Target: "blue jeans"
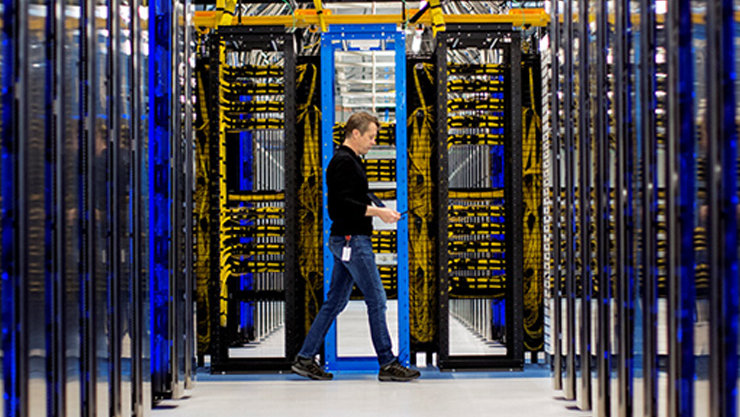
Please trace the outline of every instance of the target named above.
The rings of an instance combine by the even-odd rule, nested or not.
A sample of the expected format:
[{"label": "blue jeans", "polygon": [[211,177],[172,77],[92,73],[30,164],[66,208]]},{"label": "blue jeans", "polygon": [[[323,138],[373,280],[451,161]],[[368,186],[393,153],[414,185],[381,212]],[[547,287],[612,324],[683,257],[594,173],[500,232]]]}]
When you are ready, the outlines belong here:
[{"label": "blue jeans", "polygon": [[362,292],[365,299],[373,344],[381,367],[396,360],[392,352],[392,345],[386,322],[386,296],[376,264],[370,236],[357,235],[351,237],[350,243],[351,251],[351,256],[348,262],[341,261],[341,256],[345,241],[345,236],[330,236],[329,247],[334,259],[334,264],[329,292],[315,319],[298,355],[304,358],[313,358],[317,353],[331,324],[339,314],[347,306],[354,282]]}]

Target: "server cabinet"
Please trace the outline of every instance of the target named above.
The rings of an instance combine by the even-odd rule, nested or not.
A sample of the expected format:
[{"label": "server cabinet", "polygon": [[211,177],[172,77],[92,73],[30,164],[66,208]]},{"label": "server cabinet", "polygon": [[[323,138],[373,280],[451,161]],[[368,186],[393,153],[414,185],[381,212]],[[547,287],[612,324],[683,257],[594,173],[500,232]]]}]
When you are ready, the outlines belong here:
[{"label": "server cabinet", "polygon": [[193,142],[191,130],[192,117],[190,25],[191,3],[186,0],[170,3],[155,2],[149,5],[149,23],[154,30],[150,32],[148,90],[150,107],[149,128],[149,213],[151,292],[151,366],[153,395],[160,398],[177,398],[183,395],[186,384],[190,385],[193,357],[193,308],[192,239]]},{"label": "server cabinet", "polygon": [[[437,217],[438,221],[439,327],[439,365],[441,369],[499,367],[517,368],[523,366],[522,283],[522,156],[521,139],[522,127],[520,86],[521,68],[520,33],[505,26],[467,25],[454,25],[437,34],[435,54],[439,89],[438,115],[439,154],[435,161],[439,165]],[[468,318],[483,332],[487,332],[495,314],[504,314],[503,327],[490,329],[500,342],[500,351],[481,355],[457,354],[451,348],[450,321]],[[474,85],[489,93],[485,100],[487,113],[470,116],[450,114],[449,90],[464,93]],[[501,60],[483,65],[449,65],[447,59],[457,49],[486,47],[493,50],[497,42]],[[495,240],[483,246],[492,256],[482,259],[469,259],[454,249],[460,246],[460,236],[482,227],[473,235],[488,235]],[[474,265],[473,269],[484,269],[483,302],[466,303],[465,298],[475,297],[481,285],[471,285],[478,275],[467,275],[464,269]],[[454,201],[476,219],[489,219],[478,225],[451,221],[452,212],[461,208],[449,207]],[[491,147],[489,160],[487,153],[453,148],[448,151],[449,144],[461,144],[466,147],[468,142],[475,146]],[[491,80],[465,80],[467,74],[491,74]],[[482,205],[492,205],[495,212],[479,213]],[[467,153],[483,156],[472,162],[465,160]],[[448,136],[448,127],[463,129]],[[469,244],[482,245],[474,237]],[[454,80],[448,80],[448,74],[457,74]],[[462,175],[457,175],[467,167],[471,168]],[[453,282],[454,295],[448,290]],[[447,238],[451,232],[456,239]],[[462,103],[456,110],[464,110]],[[451,313],[460,318],[451,318]]]},{"label": "server cabinet", "polygon": [[[568,277],[577,275],[594,258],[599,271],[594,280],[580,280],[582,286],[592,285],[598,296],[596,357],[597,415],[737,415],[737,243],[737,131],[735,91],[731,74],[737,65],[733,2],[682,1],[662,3],[646,1],[600,1],[580,2],[568,1],[553,9],[554,17],[563,18],[564,31],[558,31],[559,19],[552,29],[552,38],[561,34],[560,48],[570,51],[576,35],[579,49],[586,44],[607,58],[579,60],[576,81],[569,52],[559,64],[553,59],[553,72],[564,70],[564,77],[553,80],[553,92],[563,96],[563,111],[553,111],[552,137],[562,132],[556,125],[564,123],[565,150],[554,140],[547,143],[557,155],[554,160],[571,171],[574,163],[580,164],[579,179],[567,173],[563,182],[553,184],[554,207],[570,206],[576,193],[581,206],[593,199],[596,216],[596,246],[587,243],[582,228],[580,246],[571,247],[570,231],[566,229],[567,250],[580,248],[580,267],[568,253],[564,267]],[[582,407],[588,406],[588,390],[574,391],[573,376],[585,383],[588,357],[581,349],[581,375],[575,373],[575,362],[566,372],[565,394],[570,400],[577,396]],[[580,112],[589,104],[592,123],[579,123],[580,130],[569,129],[572,107]],[[571,156],[570,143],[582,144],[589,136],[596,141],[594,151]],[[584,173],[593,168],[597,174],[595,191],[587,194]],[[577,321],[566,313],[568,327],[589,328],[585,310]],[[570,283],[565,296],[587,299],[586,286],[578,290]],[[596,25],[584,26],[585,5],[594,13]],[[588,99],[581,94],[588,73],[594,89]],[[553,317],[553,341],[560,338],[559,317]],[[571,331],[565,338],[570,363],[573,343]],[[565,226],[588,224],[582,216],[569,225],[567,218],[572,215],[569,207]],[[580,23],[573,32],[572,17],[577,3]],[[554,358],[559,373],[560,353],[556,342]],[[614,9],[614,29],[604,19]],[[618,401],[609,403],[608,393],[616,391]],[[610,370],[613,360],[617,365],[616,375]],[[616,301],[615,313],[610,312],[612,300]],[[553,109],[562,102],[553,98]],[[614,267],[614,281],[609,278]]]},{"label": "server cabinet", "polygon": [[[211,125],[208,145],[209,171],[210,221],[208,296],[210,300],[210,338],[211,370],[229,371],[263,369],[287,369],[300,347],[303,335],[298,293],[299,259],[297,255],[298,241],[288,236],[298,236],[298,177],[295,94],[296,90],[296,58],[294,37],[281,27],[228,26],[219,28],[209,39],[210,101],[208,116]],[[282,330],[285,340],[275,340],[276,351],[252,354],[249,349]]]},{"label": "server cabinet", "polygon": [[[12,51],[13,28],[10,17],[13,9],[11,1],[4,1],[1,6],[0,13],[0,81],[2,88],[0,95],[0,153],[2,160],[0,167],[0,213],[2,217],[0,221],[0,265],[3,277],[13,270],[9,266],[13,258],[6,242],[13,239],[12,217],[8,219],[7,212],[12,207],[12,203],[8,204],[12,190],[14,167],[12,160],[11,147],[13,143],[12,117],[13,93],[14,55]],[[3,412],[7,414],[5,397],[10,398],[16,394],[11,389],[10,393],[6,391],[6,375],[5,368],[14,361],[13,355],[15,350],[11,351],[12,343],[3,337],[0,341],[0,351],[9,361],[0,361],[0,390],[3,394],[0,398],[0,406]],[[0,327],[5,335],[8,328],[6,323],[8,313],[13,311],[11,303],[13,299],[6,294],[12,289],[10,280],[3,278],[0,282],[0,298],[4,306],[0,311]]]},{"label": "server cabinet", "polygon": [[[149,64],[148,43],[150,34],[149,15],[142,13],[131,13],[131,43],[130,76],[132,81],[131,94],[131,127],[132,143],[131,152],[132,168],[130,177],[132,194],[131,199],[131,258],[132,280],[131,284],[132,298],[132,363],[131,367],[132,381],[132,408],[134,416],[145,416],[150,414],[152,402],[151,343],[151,307],[150,288],[151,284],[150,259],[150,232],[148,220],[150,212],[149,201],[151,180],[148,175],[149,149],[150,144],[149,135]],[[132,0],[130,3],[132,12],[141,10],[149,5],[148,0]]]},{"label": "server cabinet", "polygon": [[[3,2],[2,7],[2,40],[0,77],[2,84],[0,199],[2,223],[0,255],[3,341],[3,412],[8,415],[147,415],[151,405],[149,357],[150,324],[148,266],[149,226],[144,219],[148,218],[149,184],[161,182],[148,176],[149,64],[145,42],[149,29],[144,0],[61,0],[45,2]],[[187,23],[185,12],[180,11],[180,27]],[[188,258],[182,258],[182,271],[189,270]],[[186,327],[177,329],[183,337],[187,336]],[[189,41],[181,36],[181,51]],[[178,215],[187,216],[187,206]]]}]

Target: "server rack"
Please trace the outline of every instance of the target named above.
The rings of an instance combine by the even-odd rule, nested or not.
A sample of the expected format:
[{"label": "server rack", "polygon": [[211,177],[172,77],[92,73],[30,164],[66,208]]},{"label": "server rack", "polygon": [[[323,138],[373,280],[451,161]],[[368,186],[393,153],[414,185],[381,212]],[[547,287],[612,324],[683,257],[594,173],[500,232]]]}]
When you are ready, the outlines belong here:
[{"label": "server rack", "polygon": [[[598,413],[604,414],[611,410],[611,358],[612,352],[610,339],[612,307],[611,301],[613,284],[610,259],[611,255],[610,234],[610,222],[612,201],[611,194],[611,177],[609,123],[608,107],[605,102],[596,102],[594,127],[596,178],[594,187],[597,197],[595,210],[597,258],[595,278],[598,292],[597,323],[598,321],[596,350],[598,375],[596,392]],[[597,21],[595,49],[596,58],[595,75],[597,97],[605,97],[608,91],[607,64],[609,31],[608,26],[607,5],[602,2],[597,5],[596,16]]]},{"label": "server rack", "polygon": [[[170,187],[173,182],[170,166],[170,154],[173,149],[170,112],[174,98],[170,95],[173,82],[172,73],[172,56],[174,49],[171,44],[171,34],[169,30],[151,33],[149,50],[153,52],[152,57],[149,61],[149,91],[153,112],[149,122],[150,135],[149,160],[149,178],[161,178],[151,183],[149,189],[150,215],[149,219],[150,239],[151,303],[152,324],[151,353],[152,387],[155,397],[162,398],[170,396],[174,387],[169,365],[172,358],[170,347],[172,332],[173,315],[169,314],[171,299],[171,276],[174,265],[170,265],[169,240],[173,240],[170,213],[173,196]],[[164,3],[153,3],[150,8],[150,21],[159,22],[167,29],[171,28],[172,4]]]},{"label": "server rack", "polygon": [[[561,83],[560,78],[561,36],[562,26],[559,19],[560,2],[551,5],[551,15],[549,33],[546,39],[549,49],[556,51],[543,58],[543,64],[548,64],[550,82],[549,86],[543,85],[543,96],[549,97],[549,102],[543,101],[548,107],[549,115],[543,124],[543,148],[542,153],[543,165],[543,246],[545,301],[545,345],[546,355],[550,355],[553,372],[553,387],[557,390],[563,390],[562,339],[562,309],[561,298],[562,294],[561,275],[561,213],[560,200],[561,190],[560,167],[561,127],[559,90]],[[548,113],[543,111],[544,116]]]},{"label": "server rack", "polygon": [[564,339],[566,344],[566,358],[564,386],[564,398],[571,400],[575,399],[576,391],[575,308],[575,279],[574,268],[569,266],[575,266],[575,240],[574,236],[575,226],[574,189],[574,175],[575,167],[573,155],[575,151],[574,142],[574,124],[572,119],[573,107],[573,79],[574,75],[573,54],[574,53],[572,40],[574,35],[573,22],[573,6],[572,1],[566,1],[564,5],[564,32],[562,37],[565,55],[563,74],[564,79],[563,83],[564,97],[563,101],[564,149],[559,148],[557,152],[564,152],[565,190],[565,211],[564,215],[566,256],[565,261],[566,334]]},{"label": "server rack", "polygon": [[[54,65],[54,74],[55,86],[52,99],[54,104],[53,115],[55,123],[53,134],[57,139],[53,150],[57,163],[54,174],[55,178],[65,178],[65,169],[74,158],[64,156],[69,139],[68,134],[70,126],[62,122],[67,116],[65,102],[68,102],[66,81],[69,63],[64,46],[69,42],[70,32],[66,30],[66,18],[58,12],[64,9],[57,9],[52,15],[55,20],[53,33],[64,40],[55,43],[54,53],[57,58]],[[52,331],[53,345],[64,347],[67,352],[78,352],[79,343],[64,333],[75,334],[80,330],[66,323],[79,323],[79,311],[65,307],[65,298],[72,306],[79,305],[79,291],[71,291],[62,278],[61,283],[56,283],[51,285],[59,287],[52,291],[55,295],[52,302],[53,317],[57,317],[62,326],[54,326]],[[73,387],[77,381],[76,377],[69,378],[69,374],[79,370],[79,361],[68,358],[72,354],[65,354],[52,359],[52,374],[54,375],[55,385],[63,389],[64,394],[58,396],[52,400],[51,407],[54,413],[60,415],[66,412],[79,413],[79,400],[73,396],[68,387]],[[56,263],[55,272],[64,277],[70,261],[79,260],[79,252],[65,259],[63,249],[74,235],[65,225],[54,231],[54,239]],[[68,194],[68,190],[76,187],[65,184],[65,181],[58,181],[54,184],[55,202],[54,215],[58,220],[64,217],[66,203],[75,201],[64,196],[78,194],[74,192]],[[61,331],[59,327],[70,326]],[[60,86],[59,80],[65,80]]]},{"label": "server rack", "polygon": [[693,376],[694,372],[693,347],[693,319],[686,314],[693,306],[695,297],[694,260],[693,240],[688,240],[681,236],[693,236],[694,213],[692,207],[695,194],[694,175],[688,176],[682,182],[678,179],[681,172],[695,172],[695,160],[687,157],[694,146],[694,116],[691,87],[680,89],[679,86],[694,83],[690,36],[683,28],[690,27],[690,22],[683,16],[689,16],[690,2],[681,1],[668,10],[667,33],[671,52],[668,57],[669,91],[669,136],[676,139],[669,143],[667,156],[668,196],[669,208],[667,222],[672,235],[668,242],[669,262],[668,266],[671,279],[671,292],[669,296],[669,308],[680,313],[672,315],[669,325],[669,334],[681,337],[671,342],[670,350],[679,354],[671,356],[668,367],[669,379],[669,404],[668,413],[672,416],[693,413]]},{"label": "server rack", "polygon": [[710,2],[707,6],[706,34],[707,42],[707,61],[705,65],[707,89],[707,115],[706,119],[708,146],[707,152],[708,240],[710,287],[710,384],[709,415],[714,416],[736,415],[738,411],[737,396],[738,370],[738,319],[739,297],[737,235],[738,231],[737,206],[737,123],[735,119],[736,95],[734,91],[735,63],[736,62],[734,1]]},{"label": "server rack", "polygon": [[531,45],[522,50],[521,100],[522,106],[522,182],[523,210],[522,217],[523,239],[523,263],[522,267],[523,279],[523,304],[524,350],[529,352],[532,363],[538,363],[540,352],[544,350],[545,305],[544,300],[545,288],[543,255],[544,211],[543,188],[544,159],[542,143],[544,121],[547,117],[543,84],[548,84],[549,80],[543,79],[542,58]]},{"label": "server rack", "polygon": [[[438,106],[439,155],[435,161],[438,165],[438,202],[436,216],[438,223],[439,325],[439,346],[438,366],[442,369],[467,368],[491,368],[496,367],[519,368],[523,366],[522,281],[522,236],[521,232],[522,210],[522,157],[521,140],[522,128],[520,87],[521,69],[520,33],[507,25],[447,25],[446,31],[437,34],[435,55],[436,59],[439,101]],[[503,45],[505,59],[504,94],[504,165],[505,261],[505,273],[508,278],[505,285],[506,315],[505,335],[506,355],[492,355],[477,356],[459,355],[450,355],[449,326],[449,267],[450,263],[448,231],[449,223],[448,203],[450,198],[447,126],[448,121],[447,104],[447,51],[467,47],[478,48],[482,45],[493,46],[495,41]]]},{"label": "server rack", "polygon": [[[262,293],[246,288],[239,289],[233,286],[224,293],[229,271],[224,267],[225,236],[222,227],[226,214],[227,200],[260,201],[273,201],[284,202],[283,217],[283,236],[298,236],[297,174],[296,113],[295,109],[296,59],[294,35],[279,27],[221,26],[209,39],[210,79],[210,164],[213,169],[219,168],[218,180],[210,183],[211,229],[212,233],[210,242],[211,266],[209,285],[211,308],[210,350],[212,371],[230,371],[267,369],[280,370],[288,369],[293,358],[299,349],[303,334],[299,311],[304,307],[298,304],[297,271],[299,260],[297,254],[297,239],[283,239],[285,250],[281,267],[275,270],[283,284],[276,288],[258,288]],[[281,106],[283,119],[269,127],[282,129],[282,143],[284,147],[284,163],[283,190],[254,191],[243,196],[227,191],[227,174],[225,133],[227,128],[223,115],[225,111],[221,96],[221,79],[225,67],[224,52],[227,44],[239,51],[279,51],[283,57],[282,75],[284,83],[279,89],[284,96]],[[237,325],[228,322],[235,319],[234,303],[240,300],[249,301],[256,296],[254,300],[275,302],[284,300],[284,311],[279,319],[284,320],[285,332],[285,347],[284,356],[267,358],[229,358],[229,349]],[[231,310],[226,310],[231,302]]]},{"label": "server rack", "polygon": [[[737,335],[736,330],[737,308],[737,131],[735,91],[729,76],[737,65],[734,42],[737,36],[731,2],[708,2],[705,8],[695,8],[692,1],[668,2],[665,9],[655,7],[655,2],[578,2],[581,13],[586,5],[596,12],[596,24],[586,29],[583,13],[574,33],[572,19],[575,2],[566,1],[563,8],[553,8],[554,23],[562,16],[565,29],[559,45],[569,51],[575,35],[604,57],[578,61],[579,77],[573,80],[571,53],[566,53],[562,65],[553,59],[553,73],[564,71],[563,81],[553,78],[553,95],[563,95],[563,112],[553,111],[552,135],[559,134],[558,123],[564,124],[566,150],[553,140],[549,144],[560,167],[572,168],[575,162],[597,169],[596,188],[590,194],[596,209],[596,247],[581,239],[581,267],[568,260],[564,265],[567,276],[575,276],[587,260],[595,259],[598,273],[593,280],[580,281],[598,291],[596,394],[596,415],[737,415]],[[586,408],[591,400],[588,390],[575,391],[574,379],[590,378],[583,363],[590,358],[581,351],[581,376],[575,373],[575,339],[565,337],[568,367],[564,386],[566,398],[578,398],[580,407]],[[579,94],[574,107],[580,110],[590,105],[594,123],[587,124],[594,130],[569,129],[571,103],[578,88],[582,88],[586,73],[596,80],[595,91],[589,98]],[[564,199],[568,207],[573,194],[585,195],[582,170],[577,192],[575,178],[567,172],[565,181],[552,184],[555,208]],[[569,152],[574,141],[580,145],[590,136],[596,140],[595,153],[581,154],[572,162]],[[568,313],[568,327],[589,328],[585,314],[577,321]],[[570,283],[565,297],[587,298]],[[605,19],[613,5],[615,18],[613,29]],[[615,383],[618,401],[609,401],[610,385]],[[566,240],[570,242],[570,225],[584,226],[584,218],[567,226]],[[553,361],[558,362],[559,350],[556,342]],[[615,380],[609,363],[617,363]],[[560,317],[553,317],[556,333]],[[553,97],[553,109],[562,103]],[[551,33],[561,34],[556,23]],[[629,17],[639,15],[639,24]],[[605,35],[614,37],[606,44]]]},{"label": "server rack", "polygon": [[25,302],[24,279],[26,275],[25,215],[28,211],[26,206],[24,173],[26,150],[24,141],[19,141],[19,137],[25,137],[28,126],[26,97],[17,91],[28,85],[26,68],[27,48],[25,40],[27,36],[27,7],[6,0],[3,5],[3,64],[2,68],[3,90],[3,120],[2,211],[2,275],[3,363],[4,413],[11,415],[19,414],[28,397],[26,386],[16,375],[24,375],[27,371],[26,344],[24,338],[18,336],[26,333],[24,312]]},{"label": "server rack", "polygon": [[157,29],[149,38],[149,51],[153,52],[149,64],[148,92],[151,111],[149,121],[149,209],[151,292],[151,315],[152,319],[151,354],[152,392],[156,398],[177,398],[183,395],[186,384],[190,379],[192,356],[194,309],[192,295],[192,254],[188,250],[192,245],[192,169],[193,161],[191,125],[192,120],[191,69],[190,65],[192,50],[189,41],[191,3],[187,0],[181,0],[173,3],[151,3],[149,9],[149,19]]},{"label": "server rack", "polygon": [[437,305],[438,292],[437,265],[437,241],[435,224],[436,220],[436,173],[439,168],[435,159],[439,154],[439,143],[436,122],[439,109],[435,65],[435,57],[425,52],[419,56],[409,56],[407,66],[408,104],[407,108],[408,134],[409,182],[408,186],[409,210],[409,314],[411,363],[415,364],[416,357],[415,352],[426,352],[426,360],[430,365],[433,361],[433,353],[437,351],[438,330]]},{"label": "server rack", "polygon": [[148,212],[150,178],[145,171],[148,161],[148,55],[143,45],[148,29],[147,16],[138,13],[147,1],[69,2],[60,0],[39,4],[8,1],[2,4],[2,41],[0,78],[3,84],[0,152],[3,156],[0,191],[2,231],[0,263],[3,275],[0,291],[3,301],[2,326],[5,330],[2,345],[4,360],[2,368],[3,412],[8,415],[148,415],[151,405],[149,354],[150,321],[148,267],[148,225],[143,224]]},{"label": "server rack", "polygon": [[578,4],[576,24],[575,28],[578,39],[576,56],[577,72],[575,76],[577,91],[576,111],[577,127],[575,133],[578,156],[576,162],[577,170],[577,195],[576,208],[579,226],[576,231],[576,248],[580,263],[579,275],[574,283],[576,288],[580,287],[580,311],[581,324],[578,329],[578,354],[581,359],[579,364],[577,400],[581,409],[587,410],[591,409],[591,334],[592,328],[591,309],[593,288],[592,281],[591,254],[591,199],[592,181],[591,150],[592,142],[590,104],[588,99],[590,95],[590,89],[586,86],[589,79],[589,23],[590,13],[588,0],[580,0]]},{"label": "server rack", "polygon": [[301,342],[307,333],[323,301],[322,246],[322,218],[320,214],[322,197],[320,192],[322,171],[320,158],[321,128],[321,111],[320,56],[298,56],[296,77],[302,81],[297,83],[296,102],[297,115],[296,138],[298,148],[296,162],[300,161],[297,198],[297,210],[299,222],[296,230],[300,237],[295,250],[302,260],[296,268],[296,296],[294,314],[297,325],[296,332],[296,344],[288,348],[292,350],[289,355],[290,359],[299,351]]},{"label": "server rack", "polygon": [[632,101],[630,93],[632,89],[629,63],[630,39],[620,34],[628,33],[631,22],[629,18],[629,5],[619,1],[615,5],[615,30],[613,56],[613,88],[614,100],[613,111],[615,146],[615,206],[614,210],[615,222],[615,271],[617,312],[616,319],[616,332],[618,340],[616,347],[618,356],[616,360],[617,364],[618,405],[617,414],[621,416],[633,415],[634,405],[634,369],[633,362],[634,358],[633,339],[630,332],[634,325],[634,261],[632,248],[634,228],[632,202],[632,176],[633,156],[630,137],[630,129]]},{"label": "server rack", "polygon": [[[150,180],[147,169],[149,150],[149,114],[147,110],[149,101],[148,89],[148,54],[144,54],[149,29],[149,16],[137,14],[131,15],[131,58],[129,62],[129,69],[132,86],[130,91],[131,105],[131,127],[132,145],[131,158],[132,162],[131,181],[131,233],[131,267],[133,300],[131,329],[132,335],[132,414],[136,416],[149,415],[153,397],[151,381],[151,332],[150,287],[151,279],[149,257],[149,229],[147,220],[149,216],[149,190]],[[149,5],[148,0],[132,0],[130,4],[134,11]]]}]

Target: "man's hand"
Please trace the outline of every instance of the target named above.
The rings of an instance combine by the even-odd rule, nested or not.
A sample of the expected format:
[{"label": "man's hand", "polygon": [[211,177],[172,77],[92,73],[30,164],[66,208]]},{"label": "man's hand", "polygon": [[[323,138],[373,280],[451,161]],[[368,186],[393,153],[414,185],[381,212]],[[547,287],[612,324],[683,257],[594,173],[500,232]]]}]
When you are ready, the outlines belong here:
[{"label": "man's hand", "polygon": [[400,213],[393,209],[385,207],[380,207],[368,206],[366,212],[366,216],[375,216],[380,218],[383,222],[388,223],[396,223],[401,217]]}]

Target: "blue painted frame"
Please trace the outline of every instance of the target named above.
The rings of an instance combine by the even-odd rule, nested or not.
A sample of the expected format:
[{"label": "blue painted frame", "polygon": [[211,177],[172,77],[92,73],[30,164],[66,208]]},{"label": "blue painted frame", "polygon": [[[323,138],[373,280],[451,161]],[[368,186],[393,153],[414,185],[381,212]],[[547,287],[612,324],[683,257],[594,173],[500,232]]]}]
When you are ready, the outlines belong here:
[{"label": "blue painted frame", "polygon": [[[392,43],[395,51],[396,115],[396,149],[405,151],[407,147],[406,124],[406,66],[405,33],[394,25],[330,25],[328,31],[322,34],[321,43],[322,164],[323,238],[324,279],[324,299],[329,290],[334,258],[328,248],[331,221],[327,209],[327,193],[325,173],[333,152],[333,135],[335,99],[334,92],[335,61],[334,52],[341,45],[340,40],[368,40],[379,39]],[[398,278],[398,359],[401,364],[408,366],[410,356],[408,264],[401,260],[408,260],[408,220],[404,216],[397,224]],[[376,357],[337,357],[336,320],[331,326],[325,338],[325,361],[329,370],[377,371],[379,367]],[[396,159],[396,179],[397,189],[397,210],[402,213],[408,209],[407,172],[407,159],[404,152],[404,157]]]}]

